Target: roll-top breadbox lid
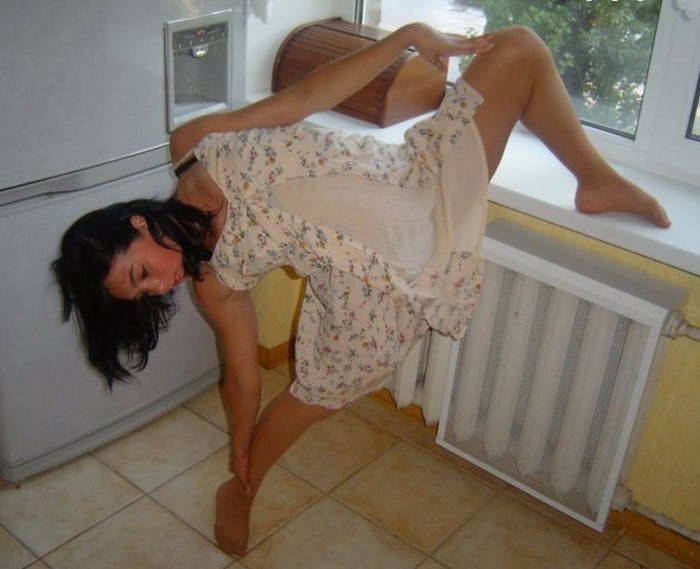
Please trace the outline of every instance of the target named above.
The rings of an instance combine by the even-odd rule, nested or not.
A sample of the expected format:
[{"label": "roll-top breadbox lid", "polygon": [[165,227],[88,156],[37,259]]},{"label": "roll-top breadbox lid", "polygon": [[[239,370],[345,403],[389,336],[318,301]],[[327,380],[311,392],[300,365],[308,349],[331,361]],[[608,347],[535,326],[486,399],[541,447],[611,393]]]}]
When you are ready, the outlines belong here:
[{"label": "roll-top breadbox lid", "polygon": [[[385,127],[431,111],[438,107],[445,93],[446,74],[430,64],[412,50],[405,50],[398,58],[365,87],[339,104],[334,110],[352,117]],[[374,27],[354,24],[338,19],[331,19],[300,26],[290,33],[279,48],[273,69],[272,91],[276,92],[290,85],[317,67],[367,46],[385,37],[389,33]]]}]

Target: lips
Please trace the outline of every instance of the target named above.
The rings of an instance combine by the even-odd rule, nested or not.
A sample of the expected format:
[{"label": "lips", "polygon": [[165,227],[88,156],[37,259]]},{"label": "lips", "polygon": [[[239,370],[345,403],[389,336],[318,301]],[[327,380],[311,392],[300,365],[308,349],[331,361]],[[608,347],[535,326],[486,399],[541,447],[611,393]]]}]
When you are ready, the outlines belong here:
[{"label": "lips", "polygon": [[185,281],[185,277],[184,273],[180,272],[175,277],[175,279],[171,287],[171,289],[173,289],[177,287]]}]

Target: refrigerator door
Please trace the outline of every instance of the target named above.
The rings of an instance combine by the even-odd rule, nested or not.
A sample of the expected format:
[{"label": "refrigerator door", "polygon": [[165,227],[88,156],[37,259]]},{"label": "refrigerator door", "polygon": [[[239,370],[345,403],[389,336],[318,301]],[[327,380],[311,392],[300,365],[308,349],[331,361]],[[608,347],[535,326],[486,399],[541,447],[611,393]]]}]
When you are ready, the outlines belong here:
[{"label": "refrigerator door", "polygon": [[71,194],[53,194],[0,208],[0,256],[3,274],[0,280],[0,446],[0,479],[15,481],[65,461],[102,444],[154,418],[215,382],[220,375],[214,336],[192,304],[187,286],[178,291],[178,302],[181,308],[151,357],[147,368],[133,383],[115,386],[114,392],[110,394],[103,379],[87,364],[79,344],[74,323],[61,322],[59,293],[48,266],[57,255],[57,244],[68,225],[83,213],[116,202],[141,197],[169,196],[173,181],[166,166],[114,182]]},{"label": "refrigerator door", "polygon": [[[232,13],[230,85],[234,107],[244,103],[245,33],[245,0],[200,0],[193,2],[182,0],[104,0],[87,2],[83,0],[5,0],[0,21],[0,100],[2,104],[2,126],[0,130],[0,191],[151,153],[149,167],[165,163],[167,139],[165,60],[165,22],[228,10]],[[131,172],[142,166],[139,161]]]}]

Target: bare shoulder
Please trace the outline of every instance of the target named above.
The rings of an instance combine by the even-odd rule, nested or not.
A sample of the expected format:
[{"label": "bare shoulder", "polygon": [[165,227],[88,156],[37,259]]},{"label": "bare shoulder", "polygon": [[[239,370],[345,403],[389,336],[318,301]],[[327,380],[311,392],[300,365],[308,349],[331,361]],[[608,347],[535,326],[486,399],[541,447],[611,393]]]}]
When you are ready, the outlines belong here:
[{"label": "bare shoulder", "polygon": [[218,280],[210,268],[204,267],[201,279],[194,281],[193,286],[196,297],[204,314],[217,329],[222,330],[230,327],[233,322],[237,321],[241,314],[249,312],[252,306],[252,298],[249,291],[239,291],[231,289]]},{"label": "bare shoulder", "polygon": [[193,286],[196,296],[200,302],[214,303],[229,302],[236,302],[249,296],[249,291],[238,291],[230,288],[221,282],[216,276],[211,268],[206,264],[202,270],[201,279],[193,281]]}]

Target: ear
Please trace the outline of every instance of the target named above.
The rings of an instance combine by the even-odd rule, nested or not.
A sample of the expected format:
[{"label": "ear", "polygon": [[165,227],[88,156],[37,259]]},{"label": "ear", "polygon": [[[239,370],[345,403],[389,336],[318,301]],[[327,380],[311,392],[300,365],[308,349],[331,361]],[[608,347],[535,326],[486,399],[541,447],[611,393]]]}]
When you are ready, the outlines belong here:
[{"label": "ear", "polygon": [[130,220],[131,226],[140,231],[147,229],[147,224],[146,220],[143,216],[137,215],[131,215]]}]

